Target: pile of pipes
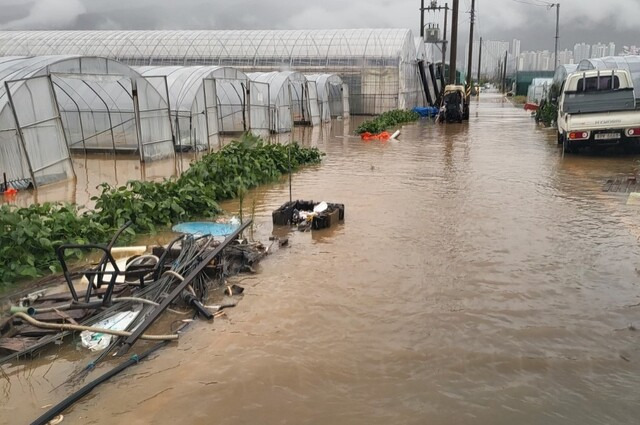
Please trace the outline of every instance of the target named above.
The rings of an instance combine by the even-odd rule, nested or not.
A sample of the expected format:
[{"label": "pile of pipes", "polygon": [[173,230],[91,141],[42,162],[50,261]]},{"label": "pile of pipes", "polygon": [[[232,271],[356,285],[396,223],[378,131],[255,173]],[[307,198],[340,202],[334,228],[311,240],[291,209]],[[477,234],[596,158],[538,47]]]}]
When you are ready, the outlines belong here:
[{"label": "pile of pipes", "polygon": [[[152,351],[177,339],[186,326],[196,318],[211,320],[224,313],[223,309],[234,306],[244,289],[236,285],[226,286],[226,277],[243,272],[253,272],[255,266],[268,252],[262,244],[240,239],[240,235],[252,223],[248,220],[222,241],[212,236],[181,235],[165,246],[154,247],[150,253],[140,253],[129,258],[116,260],[114,256],[116,240],[130,223],[122,227],[108,245],[62,245],[57,251],[68,291],[53,293],[41,290],[22,297],[8,310],[8,314],[0,323],[0,365],[35,352],[71,334],[79,333],[81,344],[88,349],[101,353],[78,375],[82,377],[109,354],[124,355],[140,340],[159,341]],[[88,269],[71,271],[65,260],[65,251],[74,249],[101,251],[103,256],[98,263]],[[165,314],[177,315],[181,324],[178,329],[161,334],[151,333],[150,328]],[[46,423],[69,405],[63,402],[34,423]],[[210,291],[225,293],[218,304],[205,305]],[[150,353],[145,352],[136,355],[137,360]]]}]

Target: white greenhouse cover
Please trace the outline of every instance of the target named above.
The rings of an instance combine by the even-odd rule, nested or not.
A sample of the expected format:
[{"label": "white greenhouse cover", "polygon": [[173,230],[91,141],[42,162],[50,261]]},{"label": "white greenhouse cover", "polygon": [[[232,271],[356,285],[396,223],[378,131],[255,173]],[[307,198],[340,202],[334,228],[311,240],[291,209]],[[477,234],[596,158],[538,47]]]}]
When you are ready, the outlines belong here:
[{"label": "white greenhouse cover", "polygon": [[320,109],[320,114],[323,122],[328,122],[333,117],[344,116],[344,103],[348,101],[348,93],[343,93],[343,83],[341,78],[335,74],[312,74],[306,76],[307,80],[315,82],[318,90],[318,102]]},{"label": "white greenhouse cover", "polygon": [[640,56],[611,56],[602,58],[586,59],[581,61],[578,66],[577,71],[580,71],[596,69],[621,69],[628,70],[631,74],[634,84],[636,97],[640,97],[640,90],[638,89],[640,86]]},{"label": "white greenhouse cover", "polygon": [[364,29],[303,30],[292,30],[168,31],[0,31],[0,55],[74,54],[109,57],[135,66],[198,65],[232,66],[247,72],[266,72],[286,69],[309,74],[328,73],[338,74],[349,87],[351,112],[355,114],[377,114],[393,108],[412,108],[420,102],[422,94],[420,81],[416,63],[417,57],[414,38],[410,29]]},{"label": "white greenhouse cover", "polygon": [[127,66],[105,58],[83,58],[71,56],[49,56],[28,58],[0,58],[0,166],[10,179],[30,181],[36,186],[71,177],[73,172],[69,154],[70,149],[102,149],[113,151],[130,148],[138,151],[142,160],[153,160],[173,155],[172,133],[169,118],[168,105],[153,87],[137,73]]},{"label": "white greenhouse cover", "polygon": [[315,82],[309,82],[303,74],[291,71],[282,72],[256,73],[247,74],[256,83],[268,84],[268,93],[261,93],[269,98],[271,131],[279,133],[291,131],[294,124],[301,123],[316,125],[320,124],[320,113],[317,96],[317,90]]},{"label": "white greenhouse cover", "polygon": [[[148,79],[155,77],[166,77],[169,100],[171,107],[172,121],[179,145],[191,145],[195,150],[211,149],[220,145],[219,134],[241,132],[248,130],[251,125],[250,121],[252,116],[249,111],[251,104],[247,98],[247,89],[250,80],[245,73],[230,67],[206,66],[164,66],[147,66],[134,68]],[[257,128],[268,127],[268,122],[255,122]],[[256,107],[267,106],[265,97],[265,103]],[[203,136],[209,134],[209,139]]]}]

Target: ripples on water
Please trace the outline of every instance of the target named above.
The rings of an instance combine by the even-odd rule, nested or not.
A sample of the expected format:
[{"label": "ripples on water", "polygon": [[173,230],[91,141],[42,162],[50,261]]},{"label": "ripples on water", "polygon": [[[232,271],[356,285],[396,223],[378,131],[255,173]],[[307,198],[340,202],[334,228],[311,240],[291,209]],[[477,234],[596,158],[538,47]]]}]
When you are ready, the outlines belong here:
[{"label": "ripples on water", "polygon": [[[399,142],[363,142],[349,135],[340,121],[313,142],[328,154],[323,165],[302,170],[293,179],[294,197],[346,203],[346,224],[321,233],[290,233],[290,247],[276,252],[263,263],[259,275],[239,279],[247,287],[245,299],[229,313],[230,320],[195,324],[178,343],[115,379],[66,414],[70,423],[162,423],[273,424],[391,424],[630,424],[638,422],[639,367],[638,334],[625,328],[631,323],[640,324],[640,307],[625,307],[640,302],[638,287],[638,207],[625,206],[626,195],[601,193],[602,182],[610,176],[634,173],[638,158],[562,156],[553,132],[537,127],[527,114],[487,94],[475,108],[468,125],[435,125],[427,121],[403,127]],[[2,408],[1,423],[12,417],[34,418],[42,405],[57,401],[72,391],[68,386],[51,391],[83,356],[67,349],[47,374],[46,358],[8,371],[13,374]],[[252,190],[246,199],[257,198],[257,235],[265,241],[271,233],[270,212],[289,198],[286,181]],[[223,205],[230,211],[238,210],[236,202]]]}]

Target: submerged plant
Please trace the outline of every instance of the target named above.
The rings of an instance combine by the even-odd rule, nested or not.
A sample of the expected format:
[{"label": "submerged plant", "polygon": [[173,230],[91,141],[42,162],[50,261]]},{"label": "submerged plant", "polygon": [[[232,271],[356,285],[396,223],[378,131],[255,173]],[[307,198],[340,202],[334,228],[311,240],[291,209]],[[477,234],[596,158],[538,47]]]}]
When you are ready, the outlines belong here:
[{"label": "submerged plant", "polygon": [[[158,227],[163,227],[192,218],[212,218],[220,213],[219,201],[237,196],[243,198],[247,189],[276,180],[290,169],[287,150],[291,148],[291,165],[293,169],[303,165],[319,163],[324,154],[316,148],[304,148],[295,143],[291,145],[268,144],[255,136],[245,135],[238,141],[234,141],[219,151],[205,155],[179,177],[158,182],[131,181],[120,187],[102,184],[100,195],[92,198],[95,202],[95,210],[80,214],[76,205],[55,203],[35,204],[23,209],[8,205],[0,205],[0,286],[18,279],[38,276],[47,270],[56,271],[58,266],[54,248],[64,243],[106,243],[117,229],[130,219],[134,225],[128,229],[128,234],[155,232]],[[81,251],[71,251],[70,255],[80,258]]]},{"label": "submerged plant", "polygon": [[403,123],[415,121],[421,117],[416,112],[409,110],[401,110],[398,109],[394,110],[388,111],[371,120],[364,121],[356,130],[357,135],[367,132],[374,134],[379,133],[387,129]]}]

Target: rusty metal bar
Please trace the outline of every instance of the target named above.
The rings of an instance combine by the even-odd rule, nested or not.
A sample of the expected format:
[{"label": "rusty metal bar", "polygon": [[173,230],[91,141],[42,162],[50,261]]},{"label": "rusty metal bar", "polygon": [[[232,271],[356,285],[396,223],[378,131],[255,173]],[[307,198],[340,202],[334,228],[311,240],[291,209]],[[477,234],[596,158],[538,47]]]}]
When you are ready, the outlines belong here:
[{"label": "rusty metal bar", "polygon": [[160,305],[155,308],[145,320],[124,342],[123,346],[118,350],[117,355],[121,355],[126,354],[131,347],[140,337],[181,294],[187,287],[207,266],[213,259],[217,256],[251,224],[253,220],[248,220],[231,234],[219,245],[212,251],[202,259],[196,268],[191,271],[162,302]]}]

